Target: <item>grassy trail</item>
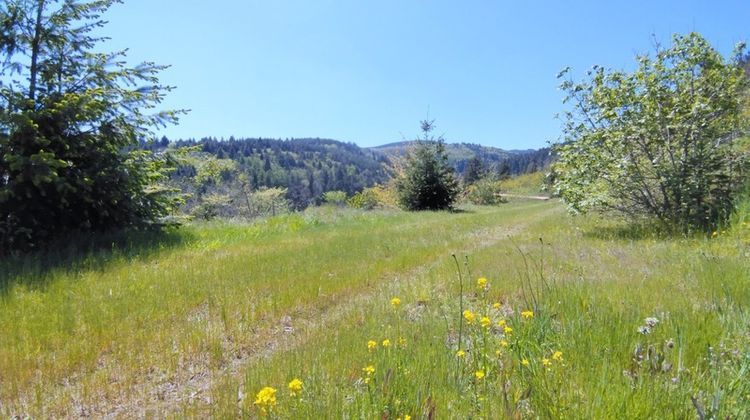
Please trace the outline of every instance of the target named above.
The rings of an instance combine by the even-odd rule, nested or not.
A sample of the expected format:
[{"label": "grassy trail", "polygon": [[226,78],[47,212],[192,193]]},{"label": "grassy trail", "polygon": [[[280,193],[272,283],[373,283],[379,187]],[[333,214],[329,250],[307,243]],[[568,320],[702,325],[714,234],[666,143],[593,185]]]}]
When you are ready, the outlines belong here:
[{"label": "grassy trail", "polygon": [[373,304],[373,296],[386,288],[395,288],[401,282],[409,282],[447,260],[451,252],[471,253],[490,246],[548,214],[559,214],[561,209],[547,203],[527,203],[519,205],[481,209],[459,214],[349,214],[339,218],[336,214],[281,217],[253,226],[219,225],[190,227],[180,234],[186,238],[180,246],[150,251],[145,255],[115,252],[91,257],[89,268],[61,266],[47,272],[29,262],[14,270],[0,299],[0,337],[0,413],[40,416],[121,415],[165,413],[183,407],[213,407],[216,403],[215,391],[244,375],[246,365],[289,349],[302,347],[358,310]]}]

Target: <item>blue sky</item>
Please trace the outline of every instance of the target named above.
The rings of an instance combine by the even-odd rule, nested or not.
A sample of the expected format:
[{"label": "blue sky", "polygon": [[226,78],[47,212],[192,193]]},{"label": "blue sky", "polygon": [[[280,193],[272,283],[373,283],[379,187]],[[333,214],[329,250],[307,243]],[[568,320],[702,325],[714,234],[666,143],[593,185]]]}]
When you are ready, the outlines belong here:
[{"label": "blue sky", "polygon": [[510,149],[538,148],[559,137],[561,123],[554,116],[563,109],[555,75],[568,65],[578,78],[593,64],[614,68],[633,68],[633,55],[651,50],[654,37],[665,44],[673,33],[700,32],[726,56],[737,42],[750,39],[750,4],[746,1],[572,1],[538,2],[390,0],[367,1],[257,0],[127,0],[108,11],[105,33],[112,38],[103,48],[111,49],[128,48],[131,61],[149,60],[173,66],[161,75],[162,82],[178,87],[163,104],[165,108],[191,108],[178,125],[159,132],[171,138],[230,137],[328,137],[369,147],[418,135],[418,122],[429,113],[448,142],[470,142]]}]

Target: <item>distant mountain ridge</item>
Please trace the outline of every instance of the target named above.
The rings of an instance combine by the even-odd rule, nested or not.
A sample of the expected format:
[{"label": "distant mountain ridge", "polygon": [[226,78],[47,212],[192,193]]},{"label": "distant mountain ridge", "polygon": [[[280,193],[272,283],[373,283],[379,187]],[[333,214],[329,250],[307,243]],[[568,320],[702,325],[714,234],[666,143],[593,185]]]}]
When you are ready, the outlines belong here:
[{"label": "distant mountain ridge", "polygon": [[[461,142],[463,143],[445,143],[446,150],[449,162],[459,174],[463,173],[469,161],[475,157],[481,160],[486,167],[491,171],[506,163],[512,176],[537,171],[547,167],[552,159],[549,148],[520,150],[506,150],[490,146]],[[408,150],[415,145],[417,141],[399,141],[369,148],[391,159],[391,158],[405,155]]]}]

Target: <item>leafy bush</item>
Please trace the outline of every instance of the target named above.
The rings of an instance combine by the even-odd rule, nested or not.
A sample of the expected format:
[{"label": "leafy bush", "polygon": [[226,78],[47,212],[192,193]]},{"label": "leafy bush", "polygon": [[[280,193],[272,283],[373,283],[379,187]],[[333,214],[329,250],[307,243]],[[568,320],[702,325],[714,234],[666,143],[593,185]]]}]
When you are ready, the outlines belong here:
[{"label": "leafy bush", "polygon": [[366,188],[352,196],[347,202],[349,206],[353,208],[369,210],[378,207],[397,207],[397,201],[394,189],[391,187],[376,185],[374,187]]},{"label": "leafy bush", "polygon": [[685,36],[675,36],[671,48],[657,50],[655,57],[638,56],[638,70],[631,73],[605,70],[597,65],[589,73],[589,80],[581,83],[566,80],[561,85],[574,109],[566,112],[565,139],[555,149],[559,158],[553,169],[556,189],[572,211],[581,212],[592,210],[614,211],[633,219],[646,217],[656,219],[662,224],[685,232],[697,229],[709,231],[731,214],[733,200],[745,175],[746,160],[736,153],[732,144],[747,126],[742,114],[743,91],[747,84],[742,69],[733,62],[728,62],[699,35],[693,33]]},{"label": "leafy bush", "polygon": [[231,204],[231,200],[229,196],[222,194],[214,193],[210,193],[201,197],[199,204],[192,209],[193,216],[201,218],[205,220],[211,220],[221,215],[223,210],[227,208]]},{"label": "leafy bush", "polygon": [[251,217],[268,216],[268,215],[273,216],[280,214],[288,213],[290,209],[291,203],[286,198],[287,192],[287,188],[263,188],[250,194],[251,211],[249,215]]},{"label": "leafy bush", "polygon": [[346,192],[342,191],[330,191],[323,193],[323,200],[325,203],[332,204],[338,206],[342,206],[346,205],[347,200],[347,196]]},{"label": "leafy bush", "polygon": [[352,208],[368,210],[372,209],[378,206],[378,200],[376,195],[371,192],[368,188],[362,191],[355,194],[348,200],[347,204]]},{"label": "leafy bush", "polygon": [[466,192],[466,200],[472,204],[483,205],[492,205],[501,203],[505,201],[500,197],[502,183],[488,178],[484,178],[467,187]]}]

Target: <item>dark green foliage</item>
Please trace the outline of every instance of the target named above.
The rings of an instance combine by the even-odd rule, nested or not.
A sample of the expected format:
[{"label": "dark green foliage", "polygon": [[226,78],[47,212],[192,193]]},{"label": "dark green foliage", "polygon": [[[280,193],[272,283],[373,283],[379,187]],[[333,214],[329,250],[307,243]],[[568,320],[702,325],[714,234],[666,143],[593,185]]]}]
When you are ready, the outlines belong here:
[{"label": "dark green foliage", "polygon": [[465,185],[470,185],[474,183],[482,178],[486,175],[486,170],[484,162],[476,156],[469,160],[465,170],[464,169],[463,181]]},{"label": "dark green foliage", "polygon": [[170,161],[165,155],[158,156],[137,148],[138,141],[149,134],[148,127],[176,121],[176,113],[149,115],[143,112],[161,101],[168,87],[159,85],[156,75],[163,67],[146,62],[133,69],[123,65],[124,52],[98,53],[92,51],[101,39],[91,36],[90,31],[103,25],[100,16],[115,1],[99,1],[84,3],[54,0],[21,1],[13,0],[0,5],[2,67],[0,73],[0,149],[0,253],[30,249],[72,231],[89,231],[151,224],[168,213],[173,203],[172,191],[156,185],[166,174]]},{"label": "dark green foliage", "polygon": [[415,143],[415,148],[407,154],[406,165],[403,172],[396,182],[399,205],[406,210],[442,210],[452,208],[459,190],[453,169],[449,164],[442,138],[434,138],[429,135],[435,125],[430,121],[422,121],[421,126],[425,137]]},{"label": "dark green foliage", "polygon": [[511,168],[509,163],[507,160],[502,162],[496,166],[494,175],[497,180],[503,180],[507,179],[511,177]]},{"label": "dark green foliage", "polygon": [[[589,73],[589,80],[579,83],[566,79],[561,86],[568,94],[566,101],[572,104],[572,110],[566,112],[565,141],[555,148],[559,158],[553,168],[556,190],[574,211],[602,210],[616,212],[635,220],[645,218],[656,219],[662,226],[685,232],[697,230],[711,231],[732,213],[734,198],[747,176],[746,156],[738,152],[737,141],[747,131],[747,120],[742,113],[747,80],[737,63],[726,60],[699,35],[693,33],[685,36],[675,36],[671,48],[658,49],[654,57],[638,56],[638,70],[631,73],[608,71],[596,66]],[[736,57],[741,57],[741,46]]]}]

